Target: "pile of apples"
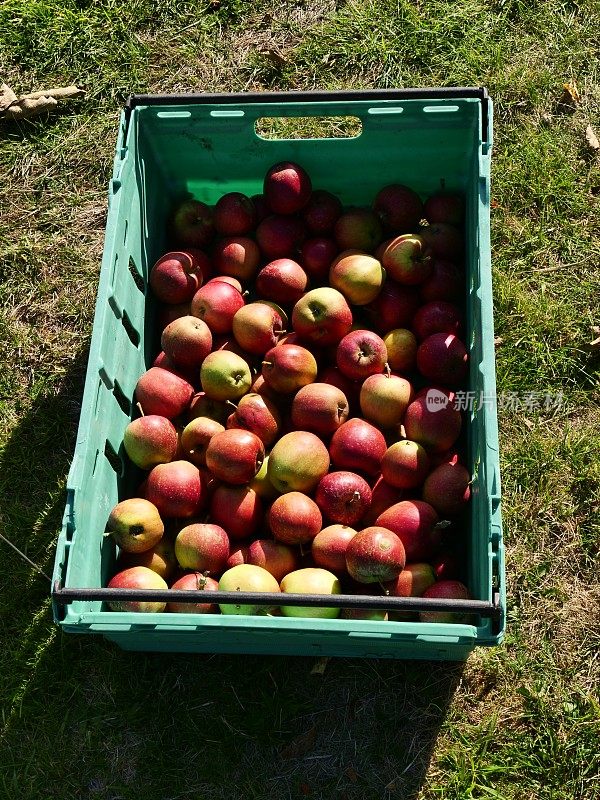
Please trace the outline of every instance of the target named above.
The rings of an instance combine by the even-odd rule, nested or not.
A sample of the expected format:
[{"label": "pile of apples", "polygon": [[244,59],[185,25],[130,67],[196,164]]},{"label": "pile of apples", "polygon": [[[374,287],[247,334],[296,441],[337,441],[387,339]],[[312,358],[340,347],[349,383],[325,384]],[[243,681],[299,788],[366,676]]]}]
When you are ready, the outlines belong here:
[{"label": "pile of apples", "polygon": [[[150,369],[139,378],[134,396],[140,415],[126,427],[123,444],[129,459],[147,473],[135,497],[123,500],[111,512],[107,527],[120,549],[109,587],[206,590],[206,603],[111,602],[114,611],[249,614],[387,619],[386,612],[329,608],[217,604],[209,600],[210,590],[469,598],[459,571],[456,543],[461,536],[461,515],[469,499],[471,478],[460,457],[461,414],[452,401],[468,377],[467,351],[463,341],[463,197],[439,192],[423,202],[415,191],[398,183],[381,188],[370,208],[344,208],[335,194],[315,189],[302,166],[288,162],[272,166],[264,177],[264,193],[250,198],[238,192],[227,193],[212,207],[192,198],[177,205],[167,225],[171,249],[153,265],[149,281],[157,303],[161,350]],[[457,615],[426,611],[421,620],[456,621]],[[414,615],[389,612],[392,619],[414,619]]]}]

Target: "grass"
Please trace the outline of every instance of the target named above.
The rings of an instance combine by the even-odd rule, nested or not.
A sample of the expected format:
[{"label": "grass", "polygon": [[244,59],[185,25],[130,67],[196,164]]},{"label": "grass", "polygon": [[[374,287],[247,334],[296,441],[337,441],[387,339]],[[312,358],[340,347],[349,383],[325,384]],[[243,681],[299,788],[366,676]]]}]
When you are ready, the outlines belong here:
[{"label": "grass", "polygon": [[[106,213],[106,194],[120,104],[131,91],[239,90],[487,84],[496,104],[492,223],[498,383],[501,391],[564,392],[561,410],[500,413],[503,502],[509,600],[508,636],[501,648],[475,652],[464,665],[333,660],[322,675],[312,673],[313,659],[228,656],[139,655],[122,652],[101,639],[63,636],[50,620],[47,583],[0,541],[0,708],[0,793],[26,800],[248,798],[381,798],[539,800],[596,800],[600,797],[599,706],[600,585],[597,576],[600,506],[598,353],[588,347],[598,316],[598,289],[600,161],[585,145],[585,127],[600,128],[597,32],[600,16],[593,0],[422,2],[371,0],[283,3],[214,0],[198,5],[182,2],[9,0],[0,7],[0,66],[4,80],[18,92],[79,81],[88,95],[46,118],[0,129],[0,204],[0,502],[3,529],[35,562],[50,571],[64,503],[65,480],[74,445]],[[563,83],[575,79],[582,99],[572,114],[559,105]]]}]

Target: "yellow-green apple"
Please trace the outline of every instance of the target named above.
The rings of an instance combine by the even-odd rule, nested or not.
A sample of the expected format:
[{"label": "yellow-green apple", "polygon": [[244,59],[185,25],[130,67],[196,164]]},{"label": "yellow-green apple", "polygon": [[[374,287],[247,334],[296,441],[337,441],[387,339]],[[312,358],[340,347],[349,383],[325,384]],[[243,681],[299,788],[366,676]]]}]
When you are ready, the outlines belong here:
[{"label": "yellow-green apple", "polygon": [[378,517],[388,508],[404,499],[405,495],[404,491],[390,485],[380,475],[373,484],[371,503],[366,513],[363,521],[365,525],[373,525]]},{"label": "yellow-green apple", "polygon": [[418,292],[416,288],[409,286],[403,286],[387,278],[378,296],[366,307],[373,327],[376,331],[383,334],[396,328],[409,326],[420,303]]},{"label": "yellow-green apple", "polygon": [[318,505],[308,496],[298,491],[292,491],[281,495],[272,504],[267,517],[269,527],[275,539],[289,545],[297,545],[310,542],[322,528],[322,516]]},{"label": "yellow-green apple", "polygon": [[281,416],[276,406],[267,398],[257,393],[248,393],[241,398],[235,410],[229,417],[227,421],[227,429],[236,428],[248,430],[255,434],[267,446],[273,443],[277,437],[281,427]]},{"label": "yellow-green apple", "polygon": [[287,215],[296,213],[303,209],[311,200],[312,186],[310,177],[304,168],[293,162],[281,162],[272,166],[265,175],[263,189],[264,196],[268,205],[274,213]]},{"label": "yellow-green apple", "polygon": [[434,259],[431,276],[419,286],[419,291],[423,302],[430,302],[436,300],[442,300],[452,302],[460,302],[464,295],[465,289],[465,280],[464,276],[455,264],[449,261],[440,259]]},{"label": "yellow-green apple", "polygon": [[191,302],[191,314],[203,320],[211,330],[213,334],[226,334],[232,330],[233,319],[237,311],[244,306],[245,302],[240,291],[229,283],[221,280],[216,280],[208,283],[200,288],[194,295]]},{"label": "yellow-green apple", "polygon": [[249,353],[256,355],[263,355],[277,344],[277,340],[284,330],[283,321],[279,313],[272,306],[260,301],[241,307],[236,313],[233,320],[233,333],[238,344]]},{"label": "yellow-green apple", "polygon": [[363,380],[369,376],[382,372],[387,361],[387,350],[384,342],[374,331],[358,329],[350,332],[339,342],[336,352],[336,361],[338,369],[347,377],[353,380]]},{"label": "yellow-green apple", "polygon": [[239,236],[249,233],[254,227],[256,220],[256,210],[254,204],[250,198],[239,192],[229,192],[222,196],[215,205],[213,219],[216,232],[222,236]]},{"label": "yellow-green apple", "polygon": [[463,196],[457,193],[443,192],[439,192],[428,197],[424,205],[424,216],[430,224],[439,223],[448,223],[457,226],[463,224],[465,205]]},{"label": "yellow-green apple", "polygon": [[307,204],[302,211],[302,216],[310,232],[316,235],[326,234],[332,230],[337,220],[342,214],[342,205],[339,199],[331,193],[325,190],[314,190]]},{"label": "yellow-green apple", "polygon": [[429,561],[438,552],[441,541],[441,532],[438,524],[440,519],[432,506],[422,500],[403,500],[384,511],[377,519],[375,524],[387,528],[395,533],[402,541],[408,562]]},{"label": "yellow-green apple", "polygon": [[[244,563],[234,566],[223,573],[219,582],[219,591],[267,592],[279,593],[280,589],[277,581],[268,571],[259,566]],[[219,606],[222,614],[235,615],[261,615],[269,613],[269,606],[258,604],[221,604]]]},{"label": "yellow-green apple", "polygon": [[344,296],[334,288],[328,287],[321,287],[307,292],[295,305],[292,312],[292,324],[295,331],[302,338],[309,342],[325,346],[338,343],[349,331],[352,325],[352,313]]},{"label": "yellow-green apple", "polygon": [[230,413],[230,408],[225,401],[219,401],[209,397],[205,392],[196,392],[193,397],[188,410],[188,420],[190,421],[198,417],[208,417],[224,425]]},{"label": "yellow-green apple", "polygon": [[373,210],[365,208],[352,208],[341,215],[336,222],[334,228],[334,235],[340,250],[356,249],[368,252],[373,252],[383,237],[383,233],[379,217]]},{"label": "yellow-green apple", "polygon": [[151,502],[142,498],[130,498],[120,502],[112,509],[107,522],[107,530],[121,549],[131,553],[139,553],[150,550],[161,540],[164,532],[164,525],[157,507]]},{"label": "yellow-green apple", "polygon": [[152,268],[149,279],[150,285],[156,297],[163,302],[173,305],[188,303],[203,283],[204,268],[208,274],[208,257],[200,251],[196,251],[196,256],[186,251],[173,251],[165,254],[159,258]]},{"label": "yellow-green apple", "polygon": [[296,252],[305,238],[305,227],[303,221],[295,217],[273,214],[261,221],[256,230],[256,240],[264,257],[268,259],[295,257]]},{"label": "yellow-green apple", "polygon": [[122,549],[117,560],[117,567],[119,571],[134,566],[143,566],[152,570],[161,576],[165,580],[169,580],[178,565],[175,555],[173,544],[169,539],[164,536],[151,550],[145,551],[141,553],[128,553]]},{"label": "yellow-green apple", "polygon": [[432,269],[432,252],[425,244],[422,238],[416,234],[405,234],[395,238],[388,246],[384,252],[382,258],[383,265],[390,277],[402,284],[410,286],[420,284],[430,276]]},{"label": "yellow-green apple", "polygon": [[247,393],[252,383],[250,368],[245,360],[233,352],[222,350],[210,353],[203,361],[200,371],[200,379],[203,391],[211,398],[215,400],[235,400]]},{"label": "yellow-green apple", "polygon": [[[194,591],[205,591],[209,592],[218,590],[218,581],[199,572],[192,572],[184,575],[174,582],[170,588],[175,590]],[[167,612],[176,613],[199,613],[203,614],[212,613],[217,613],[217,605],[209,602],[201,603],[169,602],[166,609]]]},{"label": "yellow-green apple", "polygon": [[[443,599],[441,598],[466,600],[471,598],[468,588],[461,582],[454,580],[442,580],[433,584],[424,592],[423,597],[428,598]],[[430,612],[420,612],[420,620],[424,622],[453,623],[469,623],[469,615],[459,612],[448,612],[432,611]]]},{"label": "yellow-green apple", "polygon": [[452,464],[446,463],[435,468],[427,477],[423,486],[422,495],[424,500],[434,507],[438,514],[444,517],[459,514],[470,499],[470,490],[471,476],[465,467],[459,463]]},{"label": "yellow-green apple", "polygon": [[175,427],[169,419],[153,414],[149,414],[132,421],[127,425],[123,437],[124,448],[131,461],[142,469],[150,469],[157,464],[166,463],[174,459],[178,447],[177,432]]},{"label": "yellow-green apple", "polygon": [[260,251],[255,241],[247,236],[236,236],[217,240],[212,249],[212,258],[215,270],[220,274],[233,277],[241,281],[248,281],[254,278],[260,262]]},{"label": "yellow-green apple", "polygon": [[413,489],[422,484],[428,473],[430,466],[430,461],[426,451],[419,443],[409,440],[402,440],[392,444],[383,456],[381,463],[382,476],[387,483],[397,488],[404,489]]},{"label": "yellow-green apple", "polygon": [[178,204],[173,211],[170,222],[170,229],[171,237],[178,246],[185,246],[197,248],[202,248],[210,242],[214,234],[213,209],[204,203],[194,199],[186,199]]},{"label": "yellow-green apple", "polygon": [[453,262],[457,262],[461,260],[463,254],[464,242],[462,233],[455,227],[451,224],[438,222],[419,228],[419,234],[424,243],[431,251],[436,258],[447,259]]},{"label": "yellow-green apple", "polygon": [[407,186],[399,184],[392,184],[384,187],[376,195],[373,206],[379,217],[386,232],[395,233],[404,233],[416,230],[423,215],[423,205],[419,195]]},{"label": "yellow-green apple", "polygon": [[337,574],[346,574],[346,562],[345,555],[348,544],[357,532],[354,528],[345,525],[335,524],[322,529],[313,540],[311,546],[312,557],[317,566],[330,570]]},{"label": "yellow-green apple", "polygon": [[210,439],[206,452],[206,466],[220,480],[236,485],[247,484],[258,472],[265,456],[265,451],[263,443],[257,436],[249,431],[241,429],[230,429],[216,434]]},{"label": "yellow-green apple", "polygon": [[329,274],[329,284],[342,293],[351,304],[362,306],[371,303],[380,292],[385,279],[385,273],[380,262],[371,255],[362,254],[349,255],[337,260],[332,264]]},{"label": "yellow-green apple", "polygon": [[353,472],[343,471],[335,471],[323,476],[316,489],[315,500],[323,515],[331,522],[350,526],[354,525],[361,520],[371,504],[371,490],[366,480]]},{"label": "yellow-green apple", "polygon": [[229,556],[230,546],[229,538],[225,530],[217,524],[211,523],[194,523],[181,528],[175,540],[175,555],[180,566],[184,569],[196,570],[208,573],[219,573],[224,567]]},{"label": "yellow-green apple", "polygon": [[253,479],[249,482],[249,487],[255,491],[262,500],[273,500],[278,494],[278,493],[271,483],[268,477],[268,471],[269,455],[266,455],[259,471]]},{"label": "yellow-green apple", "polygon": [[346,565],[347,571],[353,579],[360,583],[370,584],[394,580],[400,574],[406,563],[405,549],[399,537],[390,530],[380,525],[368,527],[358,532],[350,541],[346,550]]},{"label": "yellow-green apple", "polygon": [[327,449],[321,440],[314,433],[303,431],[293,431],[280,438],[270,453],[267,474],[270,482],[278,492],[283,493],[294,491],[305,492],[311,492],[317,485],[319,481],[328,471],[330,463],[330,458]]},{"label": "yellow-green apple", "polygon": [[172,372],[159,367],[150,367],[139,379],[136,385],[135,394],[136,400],[142,408],[144,414],[162,416],[169,419],[173,419],[183,413],[190,404],[194,393],[194,388],[188,381]]},{"label": "yellow-green apple", "polygon": [[436,300],[425,304],[418,310],[413,319],[412,328],[415,334],[420,341],[435,333],[450,333],[459,334],[462,326],[462,314],[457,306],[446,301]]},{"label": "yellow-green apple", "polygon": [[300,251],[300,260],[305,271],[312,280],[317,283],[326,282],[329,274],[329,270],[332,263],[339,251],[338,246],[334,239],[322,236],[318,236],[306,240],[303,244]]},{"label": "yellow-green apple", "polygon": [[468,369],[468,356],[465,346],[461,340],[452,333],[437,333],[429,336],[418,346],[416,361],[419,372],[429,380],[446,385],[458,385],[466,378]]},{"label": "yellow-green apple", "polygon": [[[282,593],[299,594],[312,594],[333,595],[341,593],[341,585],[337,576],[327,570],[320,568],[309,567],[293,571],[286,575],[281,582],[281,589]],[[282,606],[281,611],[284,616],[291,617],[305,617],[325,619],[333,619],[338,617],[340,613],[340,608],[318,607]]]},{"label": "yellow-green apple", "polygon": [[294,304],[302,297],[308,282],[307,274],[297,262],[289,258],[281,258],[270,262],[259,271],[256,281],[256,289],[261,296],[282,304]]},{"label": "yellow-green apple", "polygon": [[282,345],[271,349],[266,353],[262,366],[262,374],[266,383],[277,392],[284,394],[289,394],[315,381],[318,369],[316,361],[312,353],[305,348],[297,345]]},{"label": "yellow-green apple", "polygon": [[436,579],[431,565],[424,562],[418,562],[414,563],[407,563],[402,571],[396,579],[386,584],[385,587],[390,595],[400,597],[420,597],[430,586],[434,584]]},{"label": "yellow-green apple", "polygon": [[199,466],[204,466],[206,463],[206,450],[211,439],[215,434],[225,430],[224,426],[215,420],[208,417],[196,417],[187,424],[181,434],[180,441],[182,450],[186,459]]},{"label": "yellow-green apple", "polygon": [[[142,589],[167,590],[168,586],[164,579],[154,571],[144,566],[135,566],[123,570],[115,574],[108,583],[108,588],[115,589]],[[164,611],[166,602],[109,600],[108,604],[112,611],[120,611],[142,613],[158,613]]]},{"label": "yellow-green apple", "polygon": [[352,418],[343,424],[333,435],[330,445],[330,453],[333,464],[339,469],[361,472],[373,476],[380,472],[381,459],[387,448],[385,438],[381,431],[366,421],[359,418]]},{"label": "yellow-green apple", "polygon": [[397,328],[390,331],[384,336],[383,340],[386,346],[388,357],[388,363],[391,368],[403,372],[411,372],[416,367],[416,357],[418,345],[416,337],[410,330],[402,328]]},{"label": "yellow-green apple", "polygon": [[192,315],[187,315],[171,322],[163,331],[161,337],[161,348],[175,364],[185,368],[199,368],[205,357],[212,351],[212,335],[210,329],[204,321]]},{"label": "yellow-green apple", "polygon": [[349,410],[348,402],[343,392],[333,385],[326,383],[312,383],[300,389],[294,397],[292,402],[291,417],[292,424],[296,429],[309,431],[324,436],[334,433],[348,418]]},{"label": "yellow-green apple", "polygon": [[210,518],[216,523],[222,526],[232,540],[240,540],[251,537],[263,522],[263,506],[260,497],[253,489],[246,485],[233,486],[224,484],[216,488],[210,503]]},{"label": "yellow-green apple", "polygon": [[369,376],[362,384],[360,392],[360,408],[365,418],[377,426],[383,428],[391,428],[401,423],[407,408],[412,398],[413,389],[409,381],[399,376],[393,375],[387,372]]},{"label": "yellow-green apple", "polygon": [[274,576],[276,580],[280,582],[286,575],[296,569],[298,565],[298,558],[295,551],[286,545],[269,539],[260,539],[254,541],[249,545],[246,563],[252,564],[264,568]]},{"label": "yellow-green apple", "polygon": [[159,464],[150,471],[146,482],[145,497],[157,507],[161,516],[179,518],[192,517],[200,510],[205,498],[199,468],[187,461],[179,460],[164,464]]},{"label": "yellow-green apple", "polygon": [[433,387],[428,387],[411,402],[406,411],[403,424],[407,438],[419,442],[431,453],[442,453],[452,447],[458,438],[462,425],[461,412],[455,407],[453,394]]}]

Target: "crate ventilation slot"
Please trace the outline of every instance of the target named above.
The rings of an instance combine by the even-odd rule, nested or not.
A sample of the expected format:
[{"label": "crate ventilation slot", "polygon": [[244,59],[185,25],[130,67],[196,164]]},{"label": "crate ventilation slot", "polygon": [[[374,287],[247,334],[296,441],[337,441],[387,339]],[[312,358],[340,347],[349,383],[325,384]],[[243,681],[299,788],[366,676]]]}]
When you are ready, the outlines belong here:
[{"label": "crate ventilation slot", "polygon": [[362,122],[357,116],[339,115],[337,116],[283,117],[263,117],[256,120],[255,125],[255,131],[258,137],[268,141],[312,139],[354,139],[362,135]]},{"label": "crate ventilation slot", "polygon": [[431,106],[423,106],[423,112],[428,113],[450,113],[455,112],[459,110],[459,106],[455,105],[435,105]]},{"label": "crate ventilation slot", "polygon": [[141,293],[145,293],[145,284],[144,280],[141,276],[134,261],[130,255],[129,259],[128,268],[136,286]]},{"label": "crate ventilation slot", "polygon": [[381,115],[400,114],[404,111],[403,107],[387,107],[373,107],[368,109],[368,114],[373,115]]},{"label": "crate ventilation slot", "polygon": [[106,440],[105,444],[104,453],[106,457],[112,468],[117,475],[122,476],[124,472],[124,469],[122,460],[108,440]]},{"label": "crate ventilation slot", "polygon": [[117,381],[114,381],[113,393],[120,407],[124,414],[128,416],[131,414],[131,403],[122,390]]},{"label": "crate ventilation slot", "polygon": [[157,111],[157,117],[165,119],[178,119],[187,118],[191,117],[191,111],[180,110],[182,111]]},{"label": "crate ventilation slot", "polygon": [[133,345],[137,348],[140,342],[140,335],[136,328],[133,325],[126,311],[123,311],[121,319],[122,324],[129,338]]},{"label": "crate ventilation slot", "polygon": [[237,118],[245,116],[244,111],[240,109],[226,109],[220,110],[216,109],[210,111],[210,116],[214,118]]},{"label": "crate ventilation slot", "polygon": [[123,244],[125,245],[127,241],[128,227],[128,221],[129,220],[125,219],[124,225]]}]

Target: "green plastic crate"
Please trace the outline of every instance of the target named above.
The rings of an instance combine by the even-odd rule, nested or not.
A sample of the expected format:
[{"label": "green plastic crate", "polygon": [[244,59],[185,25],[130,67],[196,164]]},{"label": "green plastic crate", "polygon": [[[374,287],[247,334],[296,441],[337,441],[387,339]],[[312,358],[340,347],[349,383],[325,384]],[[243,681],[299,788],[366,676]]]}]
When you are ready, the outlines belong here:
[{"label": "green plastic crate", "polygon": [[[251,195],[262,191],[262,178],[270,165],[281,160],[299,161],[310,173],[316,188],[326,188],[339,195],[344,204],[369,204],[380,187],[391,182],[406,183],[425,196],[443,187],[464,192],[467,199],[466,243],[467,257],[467,343],[470,353],[470,389],[487,400],[479,410],[465,415],[468,454],[473,476],[467,540],[468,584],[475,599],[500,603],[501,621],[479,617],[478,625],[206,615],[142,614],[109,611],[100,601],[78,600],[66,606],[54,601],[55,620],[68,632],[102,634],[125,649],[151,651],[225,652],[462,660],[477,645],[497,645],[504,632],[505,578],[500,509],[500,480],[495,387],[489,217],[492,104],[484,89],[439,89],[317,93],[141,96],[131,98],[121,118],[109,196],[109,211],[93,331],[76,448],[68,480],[67,503],[55,561],[53,584],[68,588],[105,586],[115,559],[113,540],[102,537],[108,515],[115,503],[133,489],[139,477],[126,470],[121,436],[132,415],[131,400],[138,377],[150,366],[156,344],[153,303],[147,287],[150,267],[167,248],[164,222],[173,201],[186,191],[211,204],[226,192],[236,190]],[[361,119],[362,132],[354,138],[266,140],[254,133],[258,118],[351,116]]]}]

